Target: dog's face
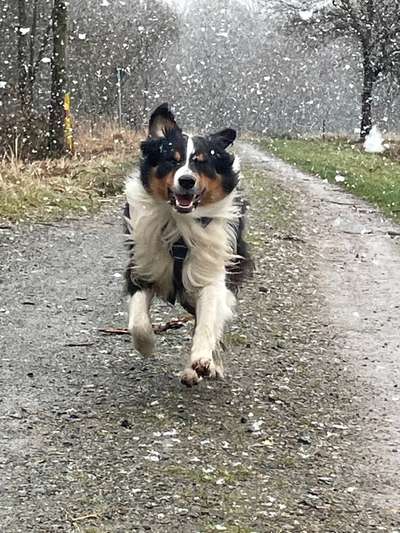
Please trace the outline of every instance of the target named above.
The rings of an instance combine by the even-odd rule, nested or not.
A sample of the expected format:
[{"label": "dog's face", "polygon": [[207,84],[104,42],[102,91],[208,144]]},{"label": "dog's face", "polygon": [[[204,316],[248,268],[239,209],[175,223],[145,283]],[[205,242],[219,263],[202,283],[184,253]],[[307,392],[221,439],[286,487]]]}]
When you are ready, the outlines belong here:
[{"label": "dog's face", "polygon": [[155,110],[150,119],[148,139],[142,143],[141,180],[147,191],[159,200],[169,202],[174,209],[181,213],[190,213],[199,206],[205,206],[219,201],[234,190],[238,183],[238,172],[233,169],[234,156],[226,151],[227,147],[232,144],[236,137],[236,132],[231,129],[226,129],[214,134],[205,137],[185,135],[178,126],[167,104],[163,104]]}]

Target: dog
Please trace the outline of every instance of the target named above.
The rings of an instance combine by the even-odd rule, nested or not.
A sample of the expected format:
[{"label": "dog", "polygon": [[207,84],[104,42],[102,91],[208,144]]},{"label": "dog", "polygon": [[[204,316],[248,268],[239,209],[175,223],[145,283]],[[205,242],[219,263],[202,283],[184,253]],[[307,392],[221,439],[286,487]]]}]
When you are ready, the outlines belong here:
[{"label": "dog", "polygon": [[181,378],[182,383],[190,387],[197,384],[202,378],[223,378],[222,339],[225,323],[232,318],[238,288],[251,269],[252,263],[243,234],[246,205],[239,189],[240,173],[239,162],[227,149],[236,139],[236,130],[227,129],[205,136],[193,136],[183,133],[168,105],[163,103],[152,114],[149,121],[148,136],[141,144],[140,175],[128,177],[126,186],[125,229],[130,257],[126,273],[126,284],[129,300],[129,321],[128,326],[135,348],[144,355],[151,355],[154,349],[154,336],[150,315],[151,301],[156,296],[172,304],[177,301],[196,318],[191,351]]}]

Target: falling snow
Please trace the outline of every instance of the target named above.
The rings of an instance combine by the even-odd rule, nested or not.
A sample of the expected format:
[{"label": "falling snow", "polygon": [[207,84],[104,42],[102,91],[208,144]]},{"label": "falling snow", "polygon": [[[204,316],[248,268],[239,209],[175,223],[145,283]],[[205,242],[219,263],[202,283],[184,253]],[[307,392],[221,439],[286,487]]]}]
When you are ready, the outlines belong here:
[{"label": "falling snow", "polygon": [[[187,117],[188,126],[214,128],[228,125],[270,133],[319,134],[323,128],[331,133],[352,132],[360,127],[360,102],[362,87],[360,45],[350,28],[347,35],[331,33],[330,24],[324,17],[325,2],[280,1],[262,2],[211,0],[135,2],[101,0],[70,0],[69,11],[71,36],[68,45],[69,88],[75,115],[118,116],[117,68],[124,72],[121,82],[121,104],[122,119],[136,128],[142,126],[150,110],[163,100],[170,100],[179,112]],[[378,15],[388,26],[393,42],[388,44],[392,58],[393,72],[383,72],[372,90],[374,122],[386,132],[397,131],[400,108],[399,88],[400,54],[396,55],[397,23],[389,14],[387,18]],[[7,86],[1,85],[2,101],[11,112],[17,106],[18,60],[15,29],[18,25],[9,0],[0,0],[4,31],[0,57],[0,79],[7,80]],[[39,6],[40,11],[33,41],[35,65],[39,61],[34,81],[34,105],[38,112],[47,113],[49,98],[47,65],[51,63],[51,39],[45,39],[51,9],[50,0],[44,0]],[[26,60],[21,69],[29,69],[28,38],[32,31],[32,12],[28,9],[26,21],[19,26],[19,34],[25,40]]]},{"label": "falling snow", "polygon": [[[399,217],[400,61],[400,0],[0,0],[0,208],[0,215],[2,363],[1,442],[2,531],[268,531],[398,532],[399,487],[398,390],[399,228],[375,210]],[[238,315],[227,334],[227,381],[214,383],[204,379],[196,391],[181,391],[174,373],[190,348],[191,326],[157,336],[157,357],[144,359],[134,352],[125,336],[100,336],[99,325],[125,326],[126,314],[122,293],[121,192],[129,163],[138,162],[139,145],[151,111],[165,100],[173,106],[179,125],[190,131],[235,128],[242,137],[237,146],[244,164],[243,189],[249,199],[249,240],[257,269],[239,296]],[[280,156],[291,148],[301,161],[295,169],[254,146],[256,142]],[[78,150],[53,154],[56,128],[63,143],[72,130]],[[171,308],[158,302],[153,313],[158,324],[170,318]],[[195,158],[221,162],[220,145]],[[383,201],[367,194],[370,178],[381,187]],[[154,144],[173,153],[174,137]],[[61,6],[68,23],[56,23],[55,6]],[[36,226],[33,218],[44,208],[43,223]],[[358,191],[373,202],[373,206],[352,195]],[[222,221],[216,221],[198,232],[211,232]],[[100,127],[107,130],[112,140],[102,141]],[[51,218],[65,213],[70,217],[60,223]],[[92,153],[84,153],[85,132]],[[302,174],[302,166],[321,177]],[[386,375],[380,387],[373,384]]]}]

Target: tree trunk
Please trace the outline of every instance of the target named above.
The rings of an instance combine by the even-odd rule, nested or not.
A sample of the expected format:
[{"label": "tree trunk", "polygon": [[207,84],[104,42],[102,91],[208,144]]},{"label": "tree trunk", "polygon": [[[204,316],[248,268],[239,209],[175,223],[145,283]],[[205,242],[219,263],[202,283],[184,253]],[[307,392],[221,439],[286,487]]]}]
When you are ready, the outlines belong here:
[{"label": "tree trunk", "polygon": [[38,0],[34,0],[33,9],[32,21],[30,34],[29,51],[29,60],[27,80],[27,91],[26,91],[28,102],[29,107],[33,108],[34,83],[35,81],[35,49],[37,33],[38,13]]},{"label": "tree trunk", "polygon": [[26,0],[18,0],[18,39],[17,48],[18,70],[18,96],[21,110],[24,115],[29,115],[30,107],[27,96],[27,89],[28,69],[26,53],[28,40],[27,25]]},{"label": "tree trunk", "polygon": [[361,114],[361,118],[360,137],[363,141],[370,132],[372,127],[372,96],[374,84],[376,80],[375,74],[372,68],[368,59],[364,60],[363,79],[363,85]]},{"label": "tree trunk", "polygon": [[49,153],[53,156],[60,156],[64,154],[66,150],[65,142],[64,123],[64,102],[66,83],[66,54],[67,32],[67,10],[65,0],[54,0],[54,7],[52,13],[53,46],[52,67],[52,80],[49,125]]}]

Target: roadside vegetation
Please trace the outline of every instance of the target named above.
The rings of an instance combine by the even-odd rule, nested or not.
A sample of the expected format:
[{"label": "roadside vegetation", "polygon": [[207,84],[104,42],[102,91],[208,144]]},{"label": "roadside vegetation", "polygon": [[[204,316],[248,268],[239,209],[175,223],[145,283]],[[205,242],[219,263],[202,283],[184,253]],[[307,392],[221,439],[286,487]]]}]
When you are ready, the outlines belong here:
[{"label": "roadside vegetation", "polygon": [[19,157],[18,144],[9,147],[9,151],[0,161],[0,220],[15,222],[28,219],[38,221],[54,220],[62,217],[93,212],[99,209],[106,197],[121,193],[127,173],[131,170],[137,155],[139,136],[131,131],[108,124],[104,124],[95,128],[88,125],[82,126],[77,132],[74,155],[60,158],[34,161],[26,161]]},{"label": "roadside vegetation", "polygon": [[264,148],[272,152],[280,158],[304,171],[319,175],[322,178],[336,184],[370,202],[381,209],[383,213],[400,221],[400,148],[398,144],[393,143],[389,150],[383,154],[373,154],[365,153],[360,144],[344,139],[321,140],[317,139],[272,139],[261,141]]}]

